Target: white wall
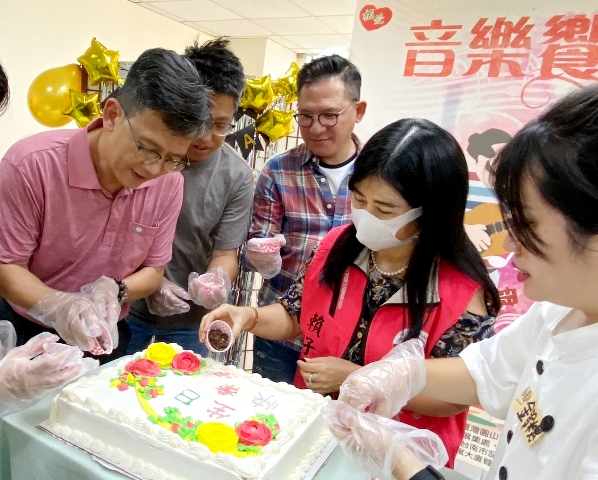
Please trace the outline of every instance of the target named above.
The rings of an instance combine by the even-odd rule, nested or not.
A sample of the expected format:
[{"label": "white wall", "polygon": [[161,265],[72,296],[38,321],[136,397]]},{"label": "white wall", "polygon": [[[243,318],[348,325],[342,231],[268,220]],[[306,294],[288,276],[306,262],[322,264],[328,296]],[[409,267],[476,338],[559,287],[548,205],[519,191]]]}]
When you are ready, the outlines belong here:
[{"label": "white wall", "polygon": [[231,48],[241,61],[243,65],[246,75],[250,77],[260,77],[270,74],[273,81],[284,75],[290,66],[291,62],[297,61],[297,54],[293,51],[265,37],[260,37],[256,38],[230,38],[230,44]]},{"label": "white wall", "polygon": [[278,78],[284,76],[292,62],[297,62],[297,54],[293,51],[269,39],[268,38],[266,45],[266,52],[264,60],[264,75],[270,73],[273,80]]},{"label": "white wall", "polygon": [[[49,129],[36,121],[30,113],[27,104],[27,94],[30,84],[37,75],[48,69],[74,63],[86,51],[94,37],[109,49],[119,51],[121,61],[135,60],[147,48],[162,47],[181,52],[198,37],[200,44],[212,37],[125,0],[5,0],[0,17],[0,62],[8,73],[11,90],[11,99],[8,111],[0,119],[0,158],[15,141],[26,136]],[[74,121],[63,128],[77,128]]]},{"label": "white wall", "polygon": [[265,59],[267,38],[263,37],[257,38],[230,38],[230,46],[232,50],[240,59],[244,69],[246,76],[253,77],[260,77],[264,75],[264,63]]}]

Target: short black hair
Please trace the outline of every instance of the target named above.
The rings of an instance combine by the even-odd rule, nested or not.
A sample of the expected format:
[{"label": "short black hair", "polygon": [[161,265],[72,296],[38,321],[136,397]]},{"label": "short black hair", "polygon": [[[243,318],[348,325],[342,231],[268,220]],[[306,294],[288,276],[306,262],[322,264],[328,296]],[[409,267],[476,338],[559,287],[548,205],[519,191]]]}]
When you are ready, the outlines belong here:
[{"label": "short black hair", "polygon": [[575,250],[579,252],[583,251],[589,238],[598,234],[598,125],[598,85],[594,84],[576,91],[562,98],[536,119],[525,125],[499,153],[495,169],[495,191],[503,212],[509,219],[509,226],[519,242],[529,251],[544,258],[543,243],[534,231],[526,214],[522,198],[523,183],[527,178],[533,182],[543,200],[566,218],[569,226],[568,235]]},{"label": "short black hair", "polygon": [[235,107],[237,107],[245,88],[245,77],[243,67],[240,60],[229,48],[229,41],[221,37],[207,42],[200,46],[196,40],[193,45],[185,48],[185,55],[195,66],[209,88],[215,93],[227,95],[233,98],[235,103]]},{"label": "short black hair", "polygon": [[186,136],[192,134],[199,134],[209,127],[211,119],[211,111],[209,101],[210,90],[205,86],[203,81],[197,70],[189,60],[173,51],[159,48],[155,48],[146,51],[134,62],[129,71],[124,84],[116,96],[128,116],[134,116],[146,108],[160,114],[164,123],[173,134],[180,136]]},{"label": "short black hair", "polygon": [[7,107],[9,99],[9,92],[8,79],[6,74],[1,64],[0,67],[0,115],[4,112]]},{"label": "short black hair", "polygon": [[361,78],[361,74],[355,65],[338,54],[331,55],[319,57],[304,65],[300,70],[297,77],[298,95],[300,96],[303,86],[315,83],[320,80],[338,76],[343,82],[345,86],[345,98],[352,100],[360,100]]}]

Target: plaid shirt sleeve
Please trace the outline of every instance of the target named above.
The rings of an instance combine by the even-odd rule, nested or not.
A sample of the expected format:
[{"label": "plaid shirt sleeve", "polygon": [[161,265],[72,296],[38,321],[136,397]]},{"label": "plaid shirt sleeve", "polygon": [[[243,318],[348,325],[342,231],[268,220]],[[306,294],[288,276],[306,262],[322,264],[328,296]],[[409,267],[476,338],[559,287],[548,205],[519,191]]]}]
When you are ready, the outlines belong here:
[{"label": "plaid shirt sleeve", "polygon": [[282,232],[282,220],[284,216],[284,206],[282,203],[281,193],[278,188],[275,178],[274,172],[266,165],[261,171],[254,194],[253,220],[248,238],[263,237],[272,237]]}]

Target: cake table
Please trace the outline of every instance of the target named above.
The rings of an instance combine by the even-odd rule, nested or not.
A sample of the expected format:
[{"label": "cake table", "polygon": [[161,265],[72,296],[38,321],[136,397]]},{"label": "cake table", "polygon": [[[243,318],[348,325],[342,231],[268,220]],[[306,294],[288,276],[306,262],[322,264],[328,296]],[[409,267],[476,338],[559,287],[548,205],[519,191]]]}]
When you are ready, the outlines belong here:
[{"label": "cake table", "polygon": [[[37,425],[48,418],[51,402],[55,394],[51,394],[29,408],[0,419],[0,480],[26,480],[40,478],[47,480],[124,480],[129,478],[117,472],[110,470],[94,460],[88,453],[65,443],[40,429]],[[370,476],[357,470],[344,455],[341,450],[337,449],[323,468],[316,474],[315,480],[369,480]],[[448,480],[467,480],[467,478],[457,473],[446,470],[442,472]],[[118,360],[104,366],[113,366]]]}]

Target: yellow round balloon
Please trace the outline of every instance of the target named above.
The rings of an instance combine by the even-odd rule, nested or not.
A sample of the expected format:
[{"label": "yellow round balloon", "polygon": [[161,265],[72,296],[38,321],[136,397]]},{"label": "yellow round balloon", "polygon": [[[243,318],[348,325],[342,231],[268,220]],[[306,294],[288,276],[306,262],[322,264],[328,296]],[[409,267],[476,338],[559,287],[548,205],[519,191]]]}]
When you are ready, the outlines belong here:
[{"label": "yellow round balloon", "polygon": [[256,120],[256,130],[261,133],[267,136],[270,140],[274,142],[287,135],[295,131],[292,123],[294,110],[284,111],[274,110],[270,110]]},{"label": "yellow round balloon", "polygon": [[65,125],[71,121],[71,118],[63,113],[71,106],[70,90],[81,91],[82,75],[81,66],[74,64],[64,66],[50,69],[43,72],[34,79],[28,91],[28,105],[31,113],[36,120],[42,124],[49,127],[57,127]]}]

